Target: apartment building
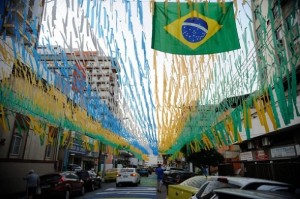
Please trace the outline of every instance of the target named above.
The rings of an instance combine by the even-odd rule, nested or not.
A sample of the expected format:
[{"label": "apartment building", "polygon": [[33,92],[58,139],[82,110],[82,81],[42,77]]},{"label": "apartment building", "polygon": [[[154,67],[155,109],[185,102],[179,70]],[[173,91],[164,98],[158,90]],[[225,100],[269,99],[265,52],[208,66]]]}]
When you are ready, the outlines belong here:
[{"label": "apartment building", "polygon": [[[251,132],[251,136],[238,145],[240,151],[239,160],[237,160],[236,151],[233,153],[228,153],[228,159],[233,161],[242,163],[242,173],[247,176],[282,181],[300,185],[299,178],[300,174],[298,169],[300,165],[300,137],[298,133],[300,126],[299,114],[300,102],[299,92],[300,74],[300,53],[299,49],[300,45],[300,5],[299,1],[288,1],[286,0],[276,1],[252,0],[253,24],[257,65],[259,72],[259,90],[256,96],[255,103],[250,103],[250,117],[252,121]],[[243,120],[247,120],[244,113]],[[245,135],[248,133],[244,130]],[[260,105],[262,109],[258,108]]]},{"label": "apartment building", "polygon": [[[45,1],[35,0],[5,0],[0,2],[0,64],[1,68],[0,75],[0,168],[2,172],[0,179],[0,198],[13,193],[23,192],[26,187],[26,183],[22,178],[27,174],[28,170],[33,169],[41,175],[47,173],[64,170],[69,163],[76,163],[87,169],[98,166],[99,164],[112,163],[112,158],[100,155],[99,138],[106,139],[101,137],[92,137],[81,132],[81,128],[77,128],[81,122],[88,121],[93,125],[97,126],[99,122],[94,121],[101,118],[90,118],[88,112],[95,108],[87,105],[86,100],[88,94],[91,100],[100,101],[112,115],[117,115],[118,83],[118,63],[111,57],[97,56],[95,52],[63,52],[63,60],[67,60],[64,67],[72,67],[67,69],[57,68],[56,66],[62,66],[62,55],[57,53],[59,49],[51,49],[52,53],[43,57],[37,43],[40,30]],[[102,145],[101,153],[112,152],[113,148],[108,145],[109,139],[106,143]],[[80,121],[80,116],[85,116],[84,121]],[[111,133],[107,130],[106,134]]]}]

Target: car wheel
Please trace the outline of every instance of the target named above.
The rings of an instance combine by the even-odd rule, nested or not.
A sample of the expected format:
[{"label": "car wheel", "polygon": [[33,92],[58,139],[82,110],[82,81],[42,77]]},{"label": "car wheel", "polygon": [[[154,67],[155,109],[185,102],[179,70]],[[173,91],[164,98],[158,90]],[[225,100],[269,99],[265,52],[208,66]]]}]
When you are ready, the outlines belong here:
[{"label": "car wheel", "polygon": [[119,187],[120,186],[117,182],[116,185],[116,187]]},{"label": "car wheel", "polygon": [[98,188],[101,188],[102,186],[102,184],[100,180],[98,183]]},{"label": "car wheel", "polygon": [[66,190],[65,195],[65,199],[70,199],[70,190]]}]

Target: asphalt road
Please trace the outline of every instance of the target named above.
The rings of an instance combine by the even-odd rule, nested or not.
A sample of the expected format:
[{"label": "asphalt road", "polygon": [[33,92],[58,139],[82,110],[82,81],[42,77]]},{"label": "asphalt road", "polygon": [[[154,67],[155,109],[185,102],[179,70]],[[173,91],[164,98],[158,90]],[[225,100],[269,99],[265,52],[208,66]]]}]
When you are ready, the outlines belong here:
[{"label": "asphalt road", "polygon": [[115,182],[106,183],[102,182],[102,188],[96,190],[92,192],[86,192],[84,196],[80,196],[74,198],[78,199],[99,199],[97,198],[106,199],[115,199],[119,198],[134,199],[166,199],[167,195],[166,187],[164,185],[161,193],[158,193],[156,189],[156,176],[157,175],[153,174],[148,177],[141,177],[141,184],[136,187],[134,186],[128,186],[116,187]]}]

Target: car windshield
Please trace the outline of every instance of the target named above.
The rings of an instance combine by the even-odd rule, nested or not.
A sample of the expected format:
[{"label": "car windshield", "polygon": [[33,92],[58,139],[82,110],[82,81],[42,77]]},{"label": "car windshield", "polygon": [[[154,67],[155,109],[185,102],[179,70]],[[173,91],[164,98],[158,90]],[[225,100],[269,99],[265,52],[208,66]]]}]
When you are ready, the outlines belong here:
[{"label": "car windshield", "polygon": [[[207,198],[211,198],[213,196],[213,192],[215,189],[222,188],[240,188],[239,186],[231,184],[218,181],[210,181],[209,183],[202,185],[207,187],[203,188],[201,187],[196,195],[197,195],[198,198],[206,199]],[[203,192],[200,192],[201,191]]]}]

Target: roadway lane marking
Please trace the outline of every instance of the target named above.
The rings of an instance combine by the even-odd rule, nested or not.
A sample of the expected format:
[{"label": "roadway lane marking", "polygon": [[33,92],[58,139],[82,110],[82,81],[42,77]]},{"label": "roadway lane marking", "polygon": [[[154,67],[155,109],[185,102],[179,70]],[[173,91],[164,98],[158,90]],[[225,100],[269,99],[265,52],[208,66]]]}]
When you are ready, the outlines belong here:
[{"label": "roadway lane marking", "polygon": [[150,187],[130,187],[132,188],[125,187],[127,188],[123,187],[118,187],[120,188],[108,188],[104,190],[107,191],[114,191],[118,190],[116,191],[123,190],[143,190],[156,191],[156,188]]}]

